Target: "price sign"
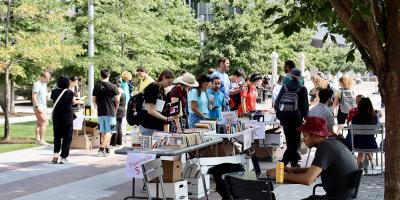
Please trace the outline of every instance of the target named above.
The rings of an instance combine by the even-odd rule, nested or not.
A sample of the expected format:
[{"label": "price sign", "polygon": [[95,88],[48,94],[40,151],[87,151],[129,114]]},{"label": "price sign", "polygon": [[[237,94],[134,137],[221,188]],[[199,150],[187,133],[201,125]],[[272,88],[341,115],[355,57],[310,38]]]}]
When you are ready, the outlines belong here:
[{"label": "price sign", "polygon": [[221,113],[222,117],[222,123],[225,124],[237,124],[237,116],[236,112],[223,112]]},{"label": "price sign", "polygon": [[154,160],[156,156],[155,154],[134,153],[128,153],[127,161],[126,166],[126,173],[128,177],[135,178],[143,178],[142,167],[140,166],[145,163]]},{"label": "price sign", "polygon": [[250,129],[243,131],[244,132],[243,135],[243,150],[246,150],[250,148],[251,147],[252,139],[252,133]]}]

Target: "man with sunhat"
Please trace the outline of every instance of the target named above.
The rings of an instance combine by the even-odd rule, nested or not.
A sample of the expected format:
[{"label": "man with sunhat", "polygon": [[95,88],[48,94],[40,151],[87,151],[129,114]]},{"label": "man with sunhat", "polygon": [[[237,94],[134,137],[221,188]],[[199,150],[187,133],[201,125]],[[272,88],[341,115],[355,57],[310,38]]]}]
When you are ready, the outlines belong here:
[{"label": "man with sunhat", "polygon": [[289,162],[292,167],[299,167],[298,162],[301,158],[299,153],[300,143],[300,137],[301,133],[295,129],[302,124],[304,118],[308,115],[309,108],[308,101],[308,93],[306,88],[300,84],[300,80],[302,80],[301,71],[295,68],[290,71],[289,75],[292,79],[287,84],[283,84],[282,88],[279,93],[274,104],[274,108],[276,112],[276,115],[282,125],[286,140],[287,148],[284,153],[282,161],[286,167]]},{"label": "man with sunhat", "polygon": [[[354,187],[354,175],[358,168],[355,158],[342,142],[334,138],[327,138],[332,134],[328,131],[326,119],[318,117],[307,117],[305,123],[296,129],[302,132],[304,143],[310,148],[314,147],[317,149],[311,167],[307,168],[285,168],[284,182],[286,182],[310,185],[321,175],[321,179],[323,187],[326,192],[326,195],[314,195],[305,199],[310,200],[318,200],[331,199],[344,200],[349,199]],[[271,176],[275,176],[275,169],[271,169],[266,172]]]},{"label": "man with sunhat", "polygon": [[182,116],[176,119],[172,122],[171,121],[170,131],[173,132],[179,133],[183,133],[183,130],[188,128],[188,107],[187,94],[190,88],[199,86],[199,84],[196,80],[195,76],[190,73],[185,72],[182,76],[180,76],[174,80],[174,84],[177,84],[171,89],[170,93],[171,103],[179,102],[180,101],[181,102]]}]

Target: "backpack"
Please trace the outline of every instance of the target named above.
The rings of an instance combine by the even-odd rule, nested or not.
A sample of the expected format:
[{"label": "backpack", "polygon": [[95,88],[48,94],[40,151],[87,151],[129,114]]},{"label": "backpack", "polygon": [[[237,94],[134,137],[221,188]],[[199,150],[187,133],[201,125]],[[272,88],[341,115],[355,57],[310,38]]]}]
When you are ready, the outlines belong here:
[{"label": "backpack", "polygon": [[340,89],[341,91],[340,102],[339,107],[341,112],[343,113],[347,113],[356,106],[355,97],[354,99],[354,94],[351,90],[347,89]]},{"label": "backpack", "polygon": [[[298,92],[302,89],[302,87],[298,87],[295,91],[291,91],[287,88],[286,84],[284,84],[282,90],[283,88],[284,92],[282,95],[278,104],[277,117],[280,121],[284,123],[297,122],[297,121],[300,117],[300,113],[298,105],[299,100],[298,96]],[[295,120],[292,119],[297,119]]]},{"label": "backpack", "polygon": [[140,120],[143,120],[145,113],[147,113],[147,111],[143,109],[144,98],[144,94],[142,93],[138,93],[130,98],[130,99],[127,106],[126,119],[129,125],[134,126],[132,125],[137,125],[141,124],[142,121]]}]

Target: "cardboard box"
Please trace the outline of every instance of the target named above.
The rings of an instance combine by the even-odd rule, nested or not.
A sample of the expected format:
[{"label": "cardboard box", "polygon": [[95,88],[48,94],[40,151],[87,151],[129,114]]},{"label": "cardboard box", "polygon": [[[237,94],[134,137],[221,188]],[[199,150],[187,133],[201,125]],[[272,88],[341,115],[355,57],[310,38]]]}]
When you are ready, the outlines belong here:
[{"label": "cardboard box", "polygon": [[95,135],[99,135],[100,133],[98,129],[99,124],[96,122],[89,121],[85,121],[84,124],[85,125],[84,130],[80,130],[78,133],[78,135],[83,135],[84,133],[84,131],[85,129],[86,135],[94,136]]},{"label": "cardboard box", "polygon": [[90,141],[91,139],[92,148],[96,148],[100,147],[100,135],[95,135],[91,136]]},{"label": "cardboard box", "polygon": [[173,182],[175,182],[182,179],[182,162],[180,161],[176,161],[162,160],[162,165],[164,173],[163,178],[164,182],[168,183]]},{"label": "cardboard box", "polygon": [[264,145],[267,147],[275,147],[279,148],[283,147],[283,134],[281,132],[277,132],[277,133],[266,134],[266,136],[264,140]]},{"label": "cardboard box", "polygon": [[[187,200],[189,199],[188,194],[188,187],[187,182],[186,180],[183,180],[179,181],[171,183],[164,183],[164,188],[165,198],[169,198],[183,200]],[[148,188],[150,192],[151,197],[154,198],[156,197],[156,183],[149,183],[148,186]],[[162,192],[161,185],[159,182],[159,198],[162,198]]]},{"label": "cardboard box", "polygon": [[92,147],[91,141],[90,138],[84,135],[74,135],[72,138],[72,140],[70,148],[73,149],[91,149]]},{"label": "cardboard box", "polygon": [[256,147],[255,150],[256,155],[258,159],[263,160],[265,160],[271,162],[275,162],[280,159],[283,155],[284,149],[271,147]]},{"label": "cardboard box", "polygon": [[[198,177],[200,178],[186,178],[188,186],[188,192],[189,198],[200,198],[206,195],[204,189],[202,176]],[[205,176],[205,182],[206,184],[207,194],[209,194],[210,184],[210,175],[208,174],[206,175]]]}]

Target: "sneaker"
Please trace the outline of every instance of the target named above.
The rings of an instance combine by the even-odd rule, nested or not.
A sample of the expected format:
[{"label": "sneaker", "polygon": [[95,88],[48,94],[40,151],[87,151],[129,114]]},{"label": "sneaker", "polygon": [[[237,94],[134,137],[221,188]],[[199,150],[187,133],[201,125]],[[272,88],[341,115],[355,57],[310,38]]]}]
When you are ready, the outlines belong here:
[{"label": "sneaker", "polygon": [[110,148],[106,148],[105,151],[108,156],[110,153]]},{"label": "sneaker", "polygon": [[107,155],[105,151],[104,150],[100,150],[100,148],[97,153],[97,156],[102,157],[106,157]]},{"label": "sneaker", "polygon": [[68,162],[69,161],[65,158],[61,158],[60,163],[61,164],[67,164]]},{"label": "sneaker", "polygon": [[52,145],[44,141],[40,141],[37,143],[43,146],[50,146]]}]

